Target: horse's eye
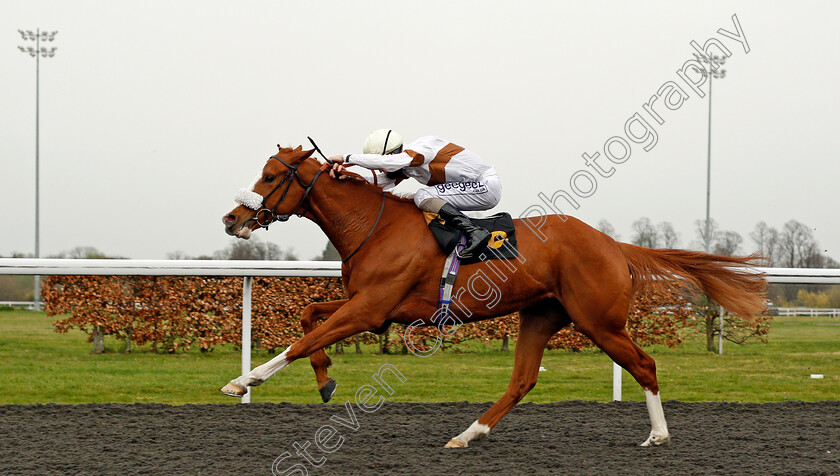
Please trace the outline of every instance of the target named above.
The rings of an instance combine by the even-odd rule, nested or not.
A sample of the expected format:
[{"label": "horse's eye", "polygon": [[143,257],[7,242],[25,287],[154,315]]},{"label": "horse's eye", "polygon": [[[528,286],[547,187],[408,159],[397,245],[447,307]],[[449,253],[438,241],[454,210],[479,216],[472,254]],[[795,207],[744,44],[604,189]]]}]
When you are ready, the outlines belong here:
[{"label": "horse's eye", "polygon": [[264,178],[264,182],[269,183],[273,181],[274,181],[275,177],[272,175],[266,175]]}]

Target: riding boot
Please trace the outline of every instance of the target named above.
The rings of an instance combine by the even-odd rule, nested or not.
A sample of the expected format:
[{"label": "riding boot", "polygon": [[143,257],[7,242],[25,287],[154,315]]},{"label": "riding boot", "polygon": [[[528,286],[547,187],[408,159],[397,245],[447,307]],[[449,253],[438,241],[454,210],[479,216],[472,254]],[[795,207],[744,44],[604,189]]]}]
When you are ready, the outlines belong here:
[{"label": "riding boot", "polygon": [[490,232],[474,225],[470,219],[450,204],[445,204],[438,212],[441,217],[447,222],[458,228],[467,238],[467,245],[460,255],[462,259],[471,258],[474,253],[486,246],[491,236]]}]

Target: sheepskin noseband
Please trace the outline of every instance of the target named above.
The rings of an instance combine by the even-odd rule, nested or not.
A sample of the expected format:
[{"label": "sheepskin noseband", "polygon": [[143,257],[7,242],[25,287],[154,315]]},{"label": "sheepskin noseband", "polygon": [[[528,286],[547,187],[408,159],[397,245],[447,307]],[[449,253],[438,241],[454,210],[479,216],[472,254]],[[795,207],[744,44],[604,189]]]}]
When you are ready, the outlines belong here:
[{"label": "sheepskin noseband", "polygon": [[248,187],[240,190],[235,197],[235,202],[255,211],[258,211],[263,208],[262,205],[264,197],[253,191],[256,185],[262,177],[262,173],[258,173],[252,180]]},{"label": "sheepskin noseband", "polygon": [[237,203],[255,211],[259,211],[262,207],[264,197],[256,192],[243,188],[236,194],[235,200]]}]

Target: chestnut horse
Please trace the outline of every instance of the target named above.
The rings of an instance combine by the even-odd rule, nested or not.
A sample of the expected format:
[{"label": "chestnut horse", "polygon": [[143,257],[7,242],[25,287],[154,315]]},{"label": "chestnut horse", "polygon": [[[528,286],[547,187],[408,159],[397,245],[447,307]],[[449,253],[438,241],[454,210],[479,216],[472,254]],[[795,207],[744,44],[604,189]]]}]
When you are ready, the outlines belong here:
[{"label": "chestnut horse", "polygon": [[[643,389],[653,430],[642,446],[659,445],[669,440],[653,359],[631,340],[625,328],[634,293],[647,286],[674,291],[674,283],[696,285],[729,311],[748,318],[763,311],[766,282],[761,275],[742,268],[755,264],[756,257],[733,257],[673,249],[649,249],[617,242],[573,217],[552,215],[514,220],[521,260],[512,260],[495,268],[514,270],[501,278],[493,280],[486,262],[462,266],[458,279],[467,292],[454,292],[463,322],[472,322],[520,312],[512,378],[505,394],[465,431],[451,439],[445,447],[466,447],[471,440],[484,436],[535,386],[544,349],[551,336],[571,323],[636,379]],[[431,326],[438,307],[440,277],[445,258],[418,208],[410,200],[387,193],[354,174],[346,180],[330,179],[325,165],[300,148],[282,148],[267,161],[251,192],[245,191],[240,205],[222,218],[227,234],[247,238],[253,230],[296,213],[317,223],[342,256],[342,283],[349,299],[308,305],[303,312],[300,321],[306,335],[268,362],[231,381],[221,391],[227,395],[242,396],[248,386],[258,386],[293,361],[309,357],[325,401],[324,389],[335,387],[326,370],[331,363],[323,348],[364,331],[382,332],[393,322],[409,325],[419,319]],[[489,286],[495,289],[493,300],[488,298]]]}]

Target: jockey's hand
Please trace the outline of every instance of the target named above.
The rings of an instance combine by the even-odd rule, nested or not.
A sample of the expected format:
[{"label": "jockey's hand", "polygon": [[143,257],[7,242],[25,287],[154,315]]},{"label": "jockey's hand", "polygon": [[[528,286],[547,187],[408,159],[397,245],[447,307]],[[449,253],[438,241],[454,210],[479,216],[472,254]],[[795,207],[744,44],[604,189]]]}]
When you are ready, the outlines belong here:
[{"label": "jockey's hand", "polygon": [[329,173],[331,178],[345,179],[348,177],[343,172],[347,169],[339,163],[334,163]]},{"label": "jockey's hand", "polygon": [[335,163],[339,164],[343,164],[344,162],[344,156],[342,155],[337,155],[329,158],[329,160]]}]

